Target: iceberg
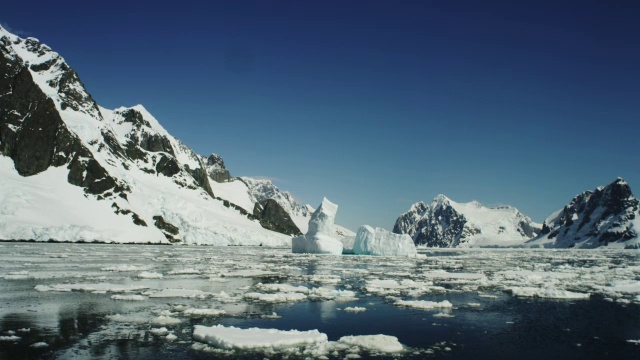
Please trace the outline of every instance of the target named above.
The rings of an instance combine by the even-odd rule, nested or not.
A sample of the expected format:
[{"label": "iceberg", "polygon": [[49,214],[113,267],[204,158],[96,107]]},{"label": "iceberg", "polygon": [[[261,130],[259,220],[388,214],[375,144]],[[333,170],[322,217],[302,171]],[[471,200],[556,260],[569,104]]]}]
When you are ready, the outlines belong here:
[{"label": "iceberg", "polygon": [[343,243],[339,240],[334,238],[334,222],[338,207],[337,205],[324,198],[321,204],[312,215],[309,221],[308,230],[306,234],[301,236],[295,237],[292,241],[292,253],[298,253],[327,254],[341,255],[343,250]]},{"label": "iceberg", "polygon": [[367,225],[363,225],[359,229],[355,238],[352,252],[357,255],[395,256],[401,256],[414,257],[418,255],[413,241],[409,235],[405,234],[395,234],[381,228],[373,228]]}]

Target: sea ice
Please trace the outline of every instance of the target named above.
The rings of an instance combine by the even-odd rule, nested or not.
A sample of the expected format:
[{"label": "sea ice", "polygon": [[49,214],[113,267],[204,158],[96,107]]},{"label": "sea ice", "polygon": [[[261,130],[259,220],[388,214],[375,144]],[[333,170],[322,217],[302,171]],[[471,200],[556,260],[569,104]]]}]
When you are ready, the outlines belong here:
[{"label": "sea ice", "polygon": [[414,243],[409,235],[405,234],[395,234],[381,228],[375,228],[365,225],[360,227],[355,238],[352,252],[357,255],[395,256],[402,256],[415,257],[417,253]]},{"label": "sea ice", "polygon": [[131,301],[143,301],[147,299],[145,296],[139,295],[114,295],[110,298],[114,300]]},{"label": "sea ice", "polygon": [[448,300],[444,300],[440,302],[436,302],[421,300],[409,300],[405,301],[403,300],[399,300],[395,302],[396,307],[397,306],[409,307],[417,309],[429,310],[439,308],[451,308],[454,306]]},{"label": "sea ice", "polygon": [[150,298],[171,298],[175,297],[188,298],[205,298],[212,295],[211,293],[204,292],[200,290],[194,289],[165,289],[157,292],[151,293],[149,295]]},{"label": "sea ice", "polygon": [[359,307],[355,306],[357,307],[347,307],[343,309],[344,311],[351,312],[355,312],[355,313],[359,312],[363,312],[367,310],[365,307]]},{"label": "sea ice", "polygon": [[337,342],[353,346],[358,346],[368,350],[389,353],[393,353],[402,352],[404,349],[403,345],[399,342],[397,337],[385,335],[362,335],[360,336],[345,336],[340,338]]},{"label": "sea ice", "polygon": [[113,292],[126,292],[147,289],[149,286],[131,285],[124,285],[104,283],[88,284],[55,284],[50,286],[44,285],[39,285],[35,286],[36,291],[47,292],[51,291],[58,292],[82,291],[98,293]]},{"label": "sea ice", "polygon": [[160,326],[167,326],[180,324],[182,321],[179,319],[168,316],[158,316],[158,317],[151,319],[150,322],[151,325]]},{"label": "sea ice", "polygon": [[163,278],[163,274],[154,272],[152,272],[145,271],[140,273],[136,276],[139,278],[148,279],[161,279]]},{"label": "sea ice", "polygon": [[198,325],[194,326],[193,337],[196,341],[204,342],[219,348],[228,349],[253,350],[258,349],[278,349],[294,347],[302,347],[315,344],[328,342],[327,335],[316,330],[304,331],[299,331],[295,330],[287,331],[272,329],[251,328],[245,329],[237,328],[232,326],[228,327],[220,325],[215,325],[211,327]]},{"label": "sea ice", "polygon": [[226,311],[222,310],[206,308],[189,308],[183,311],[184,315],[199,316],[218,316],[226,314]]},{"label": "sea ice", "polygon": [[520,297],[533,297],[555,299],[589,299],[590,294],[586,293],[580,293],[550,288],[522,287],[513,287],[506,290],[515,296]]},{"label": "sea ice", "polygon": [[266,293],[261,293],[253,292],[244,294],[244,298],[252,300],[260,301],[265,302],[292,302],[306,300],[308,296],[302,293],[290,292]]},{"label": "sea ice", "polygon": [[38,342],[31,345],[29,346],[32,348],[45,348],[50,346],[45,342]]},{"label": "sea ice", "polygon": [[307,234],[296,237],[292,240],[292,253],[299,253],[326,254],[342,255],[343,246],[342,242],[334,238],[335,234],[334,229],[334,223],[335,217],[338,207],[336,204],[331,203],[328,199],[324,198],[322,203],[312,215],[310,219]]}]

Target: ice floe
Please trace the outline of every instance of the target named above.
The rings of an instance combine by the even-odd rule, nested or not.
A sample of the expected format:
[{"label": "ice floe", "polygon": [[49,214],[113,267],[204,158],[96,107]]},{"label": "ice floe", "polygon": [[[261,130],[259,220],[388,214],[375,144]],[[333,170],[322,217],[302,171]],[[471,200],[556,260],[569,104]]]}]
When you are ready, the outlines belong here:
[{"label": "ice floe", "polygon": [[226,314],[226,311],[217,309],[203,308],[189,308],[183,311],[184,316],[185,315],[194,316],[220,316]]},{"label": "ice floe", "polygon": [[404,349],[403,345],[399,342],[398,338],[393,336],[383,335],[376,335],[345,336],[338,339],[338,342],[343,344],[361,347],[368,350],[389,353],[395,353],[402,352]]},{"label": "ice floe", "polygon": [[394,304],[397,306],[414,308],[415,309],[419,309],[428,310],[446,308],[451,308],[453,307],[452,303],[447,300],[444,300],[440,302],[436,302],[423,300],[397,300]]},{"label": "ice floe", "polygon": [[197,341],[204,342],[214,346],[226,349],[257,350],[255,349],[278,349],[305,346],[315,344],[328,342],[327,335],[316,330],[304,331],[291,330],[287,331],[272,329],[253,328],[243,329],[231,326],[227,327],[220,325],[215,325],[211,327],[196,325],[193,332],[193,338]]},{"label": "ice floe", "polygon": [[112,294],[111,299],[115,300],[130,301],[143,301],[147,300],[147,297],[140,295],[113,295]]}]

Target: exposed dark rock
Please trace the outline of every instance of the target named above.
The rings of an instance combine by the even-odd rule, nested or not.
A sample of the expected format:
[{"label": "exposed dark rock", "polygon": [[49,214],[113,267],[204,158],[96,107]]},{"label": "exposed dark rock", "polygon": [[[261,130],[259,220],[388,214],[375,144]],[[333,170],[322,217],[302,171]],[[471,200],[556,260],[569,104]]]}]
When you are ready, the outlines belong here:
[{"label": "exposed dark rock", "polygon": [[148,151],[153,152],[165,152],[175,156],[173,148],[168,138],[157,134],[150,135],[144,131],[142,134],[142,139],[140,139],[140,147]]},{"label": "exposed dark rock", "polygon": [[162,157],[156,166],[156,171],[158,174],[162,174],[168,177],[170,177],[180,172],[180,168],[176,160],[172,157],[166,156],[162,156]]},{"label": "exposed dark rock", "polygon": [[231,181],[231,177],[230,173],[226,168],[223,159],[219,155],[215,154],[211,154],[207,159],[207,163],[208,175],[215,181],[219,183]]},{"label": "exposed dark rock", "polygon": [[267,229],[289,235],[300,235],[302,234],[289,215],[274,199],[268,199],[260,202],[256,203],[253,210],[253,214],[255,218],[259,219],[261,226]]},{"label": "exposed dark rock", "polygon": [[162,231],[164,235],[170,242],[174,243],[182,241],[176,237],[179,233],[179,228],[165,221],[163,217],[158,215],[153,217],[154,223],[155,226]]},{"label": "exposed dark rock", "polygon": [[211,185],[209,181],[209,177],[204,169],[204,166],[200,160],[199,161],[200,167],[196,169],[192,170],[187,165],[186,169],[192,176],[198,185],[204,189],[212,198],[215,198]]}]

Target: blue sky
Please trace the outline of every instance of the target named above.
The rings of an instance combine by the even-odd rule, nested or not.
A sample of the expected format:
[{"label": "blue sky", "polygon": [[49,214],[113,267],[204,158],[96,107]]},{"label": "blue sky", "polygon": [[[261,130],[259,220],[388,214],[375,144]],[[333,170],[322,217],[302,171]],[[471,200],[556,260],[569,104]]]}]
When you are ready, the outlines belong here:
[{"label": "blue sky", "polygon": [[174,135],[203,155],[212,152],[221,154],[233,175],[268,177],[302,201],[316,206],[324,195],[340,205],[337,221],[353,229],[364,223],[391,229],[397,216],[417,200],[429,201],[440,192],[459,202],[477,200],[486,204],[512,204],[538,222],[568,202],[575,194],[613,181],[618,175],[626,178],[632,187],[640,185],[639,147],[640,119],[640,3],[624,0],[574,1],[405,1],[214,1],[206,5],[189,0],[169,4],[116,2],[42,2],[25,6],[15,1],[3,5],[0,22],[21,36],[35,36],[59,52],[76,71],[99,104],[110,108],[142,104]]}]

